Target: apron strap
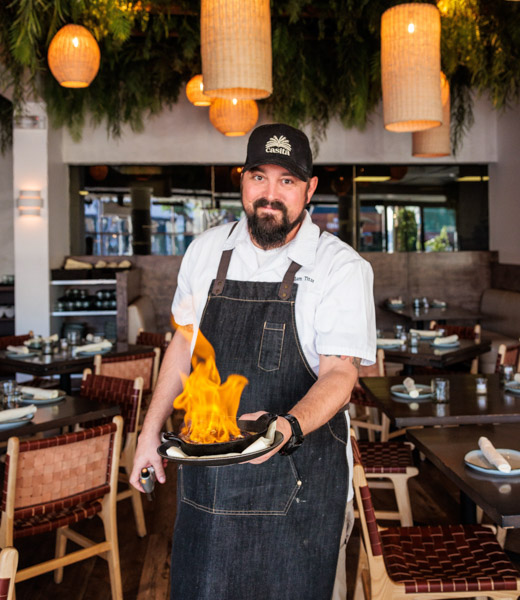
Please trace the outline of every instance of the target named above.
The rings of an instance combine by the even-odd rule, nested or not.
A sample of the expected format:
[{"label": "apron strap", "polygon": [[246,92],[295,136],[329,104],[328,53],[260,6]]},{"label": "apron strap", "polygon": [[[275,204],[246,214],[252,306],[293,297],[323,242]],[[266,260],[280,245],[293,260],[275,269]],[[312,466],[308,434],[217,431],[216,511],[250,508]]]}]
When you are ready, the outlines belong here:
[{"label": "apron strap", "polygon": [[[221,258],[218,269],[215,281],[212,290],[212,295],[219,295],[222,293],[225,281],[233,250],[233,249],[222,251]],[[239,222],[235,222],[228,235],[228,238],[232,233]]]},{"label": "apron strap", "polygon": [[294,278],[297,272],[302,266],[294,261],[292,261],[284,277],[279,290],[278,295],[281,300],[286,300],[290,297],[292,286],[294,282]]}]

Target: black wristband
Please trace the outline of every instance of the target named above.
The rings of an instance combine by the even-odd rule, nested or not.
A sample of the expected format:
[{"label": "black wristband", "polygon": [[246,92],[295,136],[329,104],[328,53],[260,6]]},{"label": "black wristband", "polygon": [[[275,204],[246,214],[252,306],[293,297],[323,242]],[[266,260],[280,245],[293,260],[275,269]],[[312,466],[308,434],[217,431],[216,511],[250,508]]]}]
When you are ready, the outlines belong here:
[{"label": "black wristband", "polygon": [[291,427],[292,434],[288,441],[284,445],[280,451],[280,454],[284,455],[288,455],[293,453],[298,447],[302,445],[304,438],[300,425],[297,419],[292,415],[287,413],[278,416],[286,419],[289,423]]}]

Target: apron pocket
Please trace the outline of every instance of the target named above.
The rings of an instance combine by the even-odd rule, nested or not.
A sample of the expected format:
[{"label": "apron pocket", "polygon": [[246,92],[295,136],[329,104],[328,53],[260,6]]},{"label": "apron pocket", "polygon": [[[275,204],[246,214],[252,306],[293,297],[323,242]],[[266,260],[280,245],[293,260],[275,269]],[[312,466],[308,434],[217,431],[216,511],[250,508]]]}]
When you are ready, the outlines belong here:
[{"label": "apron pocket", "polygon": [[266,321],[264,324],[258,359],[258,367],[265,371],[274,371],[280,369],[280,367],[285,331],[285,323],[275,323]]},{"label": "apron pocket", "polygon": [[300,478],[291,457],[276,454],[266,462],[259,465],[239,464],[217,467],[184,467],[179,469],[181,501],[212,514],[231,515],[275,515],[282,516],[286,514],[301,488]]}]

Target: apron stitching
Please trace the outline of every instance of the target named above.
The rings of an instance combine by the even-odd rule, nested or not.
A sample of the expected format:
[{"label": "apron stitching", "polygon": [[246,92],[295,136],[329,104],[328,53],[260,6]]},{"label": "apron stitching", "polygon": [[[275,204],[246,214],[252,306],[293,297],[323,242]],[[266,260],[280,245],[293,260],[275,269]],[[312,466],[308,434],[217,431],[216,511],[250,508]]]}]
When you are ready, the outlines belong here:
[{"label": "apron stitching", "polygon": [[329,430],[333,438],[334,438],[338,441],[345,446],[347,446],[347,442],[338,437],[333,431],[330,425],[330,420],[327,424]]},{"label": "apron stitching", "polygon": [[[270,299],[262,300],[244,299],[229,297],[220,295],[218,296],[211,296],[211,300],[215,300],[224,299],[239,302],[247,302],[260,303],[271,302],[284,304],[290,301],[286,300],[280,300]],[[201,320],[200,322],[202,322],[202,318]]]},{"label": "apron stitching", "polygon": [[190,505],[197,509],[210,514],[215,514],[233,516],[252,516],[265,515],[263,516],[273,515],[282,516],[286,515],[298,491],[299,487],[296,484],[283,510],[261,510],[249,511],[231,510],[212,508],[197,503],[192,500],[184,498],[180,501],[186,504]]},{"label": "apron stitching", "polygon": [[290,302],[291,306],[291,312],[293,327],[294,337],[296,342],[296,346],[298,350],[300,357],[306,369],[314,380],[315,382],[318,379],[316,375],[309,365],[307,360],[301,348],[298,334],[296,325],[295,312],[295,302],[294,300]]}]

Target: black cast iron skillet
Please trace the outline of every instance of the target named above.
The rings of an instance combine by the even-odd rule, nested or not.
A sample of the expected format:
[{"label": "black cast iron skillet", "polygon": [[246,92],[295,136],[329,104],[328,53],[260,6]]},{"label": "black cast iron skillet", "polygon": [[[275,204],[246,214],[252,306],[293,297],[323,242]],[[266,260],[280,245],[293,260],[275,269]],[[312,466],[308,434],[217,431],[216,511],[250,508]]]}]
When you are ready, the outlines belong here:
[{"label": "black cast iron skillet", "polygon": [[252,444],[253,442],[266,434],[270,424],[277,418],[277,415],[270,413],[266,413],[254,421],[248,420],[238,420],[237,424],[244,437],[232,441],[207,444],[197,444],[188,442],[179,437],[175,432],[167,432],[163,434],[163,440],[176,442],[183,452],[188,456],[194,456],[199,457],[232,453],[230,452],[240,453]]}]

